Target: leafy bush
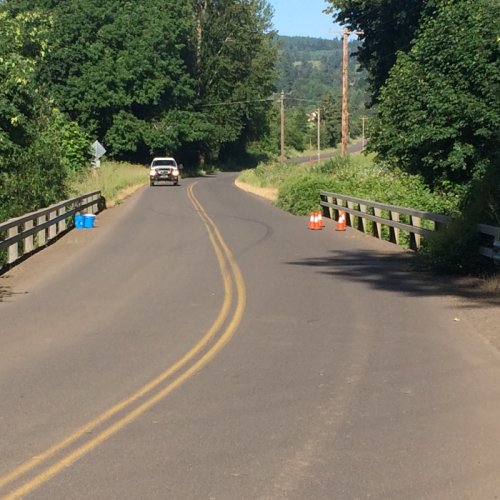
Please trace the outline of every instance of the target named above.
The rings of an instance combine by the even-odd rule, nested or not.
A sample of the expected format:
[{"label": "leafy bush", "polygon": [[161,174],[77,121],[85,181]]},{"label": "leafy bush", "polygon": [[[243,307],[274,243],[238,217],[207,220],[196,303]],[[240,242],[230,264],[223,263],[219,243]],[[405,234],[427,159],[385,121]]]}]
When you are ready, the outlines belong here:
[{"label": "leafy bush", "polygon": [[9,167],[9,171],[1,173],[0,188],[0,220],[4,220],[36,210],[62,200],[66,197],[67,193],[66,183],[67,173],[58,156],[59,149],[55,144],[46,141],[43,133],[30,147],[14,156],[8,158],[6,162]]},{"label": "leafy bush", "polygon": [[278,198],[276,204],[278,207],[297,215],[307,215],[312,210],[317,210],[319,207],[319,193],[321,190],[332,191],[336,189],[336,184],[334,179],[330,176],[323,174],[307,175],[309,174],[296,174],[285,180],[279,190]]},{"label": "leafy bush", "polygon": [[458,216],[462,193],[450,190],[449,194],[433,193],[425,184],[420,176],[407,174],[397,169],[392,169],[385,164],[373,163],[372,158],[361,155],[349,155],[347,156],[337,156],[319,165],[310,166],[286,164],[275,162],[267,164],[261,163],[254,169],[243,172],[240,177],[242,181],[261,187],[273,187],[279,189],[277,205],[281,208],[295,214],[306,214],[315,207],[319,207],[319,194],[320,190],[333,192],[387,204],[454,216]]}]

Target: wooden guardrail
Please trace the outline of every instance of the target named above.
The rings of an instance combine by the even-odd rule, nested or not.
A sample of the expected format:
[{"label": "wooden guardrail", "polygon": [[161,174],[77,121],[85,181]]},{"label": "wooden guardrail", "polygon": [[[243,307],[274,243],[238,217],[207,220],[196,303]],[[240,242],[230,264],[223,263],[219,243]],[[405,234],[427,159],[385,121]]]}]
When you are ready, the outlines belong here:
[{"label": "wooden guardrail", "polygon": [[[427,237],[437,231],[445,229],[453,219],[448,216],[396,206],[384,204],[368,200],[342,195],[342,194],[320,191],[320,203],[323,209],[324,215],[338,221],[340,210],[345,212],[347,225],[358,229],[364,233],[370,233],[377,238],[385,239],[399,245],[405,239],[408,243],[409,248],[416,250],[421,247],[421,239]],[[483,224],[478,224],[477,229],[484,240],[479,249],[481,255],[493,259],[495,263],[500,264],[500,228]]]},{"label": "wooden guardrail", "polygon": [[95,191],[50,206],[46,208],[0,223],[0,255],[6,251],[6,258],[0,259],[0,271],[3,266],[12,264],[44,246],[52,240],[74,226],[74,217],[75,213],[88,214],[94,214],[99,212],[102,200],[100,191]]}]

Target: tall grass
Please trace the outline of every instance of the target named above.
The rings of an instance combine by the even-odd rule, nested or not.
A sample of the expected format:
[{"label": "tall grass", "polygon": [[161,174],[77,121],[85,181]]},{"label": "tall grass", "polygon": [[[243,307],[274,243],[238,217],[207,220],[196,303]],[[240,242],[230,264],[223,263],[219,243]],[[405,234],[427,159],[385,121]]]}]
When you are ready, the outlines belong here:
[{"label": "tall grass", "polygon": [[100,190],[107,201],[112,203],[119,201],[121,192],[134,186],[145,185],[149,183],[149,170],[142,165],[132,164],[124,162],[116,162],[111,161],[104,162],[100,168],[85,172],[85,174],[78,177],[73,178],[70,184],[70,190],[72,195],[78,195],[97,190]]},{"label": "tall grass", "polygon": [[409,175],[397,170],[391,169],[382,164],[374,163],[374,156],[357,153],[345,156],[336,156],[320,164],[314,161],[303,164],[261,163],[255,169],[247,170],[240,175],[239,180],[263,188],[277,188],[279,192],[277,206],[295,214],[306,214],[315,208],[319,202],[319,190],[329,190],[348,195],[394,205],[446,214],[454,216],[458,214],[458,199],[451,196],[444,196],[431,192],[419,176]]}]

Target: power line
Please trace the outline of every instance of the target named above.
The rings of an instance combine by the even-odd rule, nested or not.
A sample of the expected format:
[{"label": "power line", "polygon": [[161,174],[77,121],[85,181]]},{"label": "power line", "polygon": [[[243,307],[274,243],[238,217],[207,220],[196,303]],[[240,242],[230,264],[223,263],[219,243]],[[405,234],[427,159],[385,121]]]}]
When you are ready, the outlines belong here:
[{"label": "power line", "polygon": [[296,98],[287,97],[286,99],[289,100],[297,101],[302,102],[308,102],[317,104],[317,100],[306,99]]},{"label": "power line", "polygon": [[233,105],[246,104],[259,102],[274,101],[275,99],[274,97],[270,97],[270,98],[241,101],[233,101],[223,102],[208,104],[201,105],[200,107],[207,107],[224,106]]}]

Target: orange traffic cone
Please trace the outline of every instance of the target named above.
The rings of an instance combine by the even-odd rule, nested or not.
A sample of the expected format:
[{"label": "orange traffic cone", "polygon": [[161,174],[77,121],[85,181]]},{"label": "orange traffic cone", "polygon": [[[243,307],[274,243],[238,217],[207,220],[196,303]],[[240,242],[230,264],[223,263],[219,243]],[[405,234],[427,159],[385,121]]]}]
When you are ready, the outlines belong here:
[{"label": "orange traffic cone", "polygon": [[314,214],[314,225],[316,230],[320,230],[323,228],[320,225],[318,214],[317,212],[315,213]]},{"label": "orange traffic cone", "polygon": [[311,212],[310,215],[310,219],[308,225],[308,229],[312,230],[316,230],[314,217],[314,212]]},{"label": "orange traffic cone", "polygon": [[345,213],[344,211],[340,211],[339,214],[339,218],[336,225],[336,231],[345,231],[346,229],[346,220]]},{"label": "orange traffic cone", "polygon": [[316,212],[311,212],[310,216],[310,220],[308,226],[309,229],[314,230],[320,230],[321,228],[318,220],[318,216]]},{"label": "orange traffic cone", "polygon": [[319,228],[321,229],[325,227],[324,221],[323,220],[321,211],[318,211],[317,214],[318,218]]}]

